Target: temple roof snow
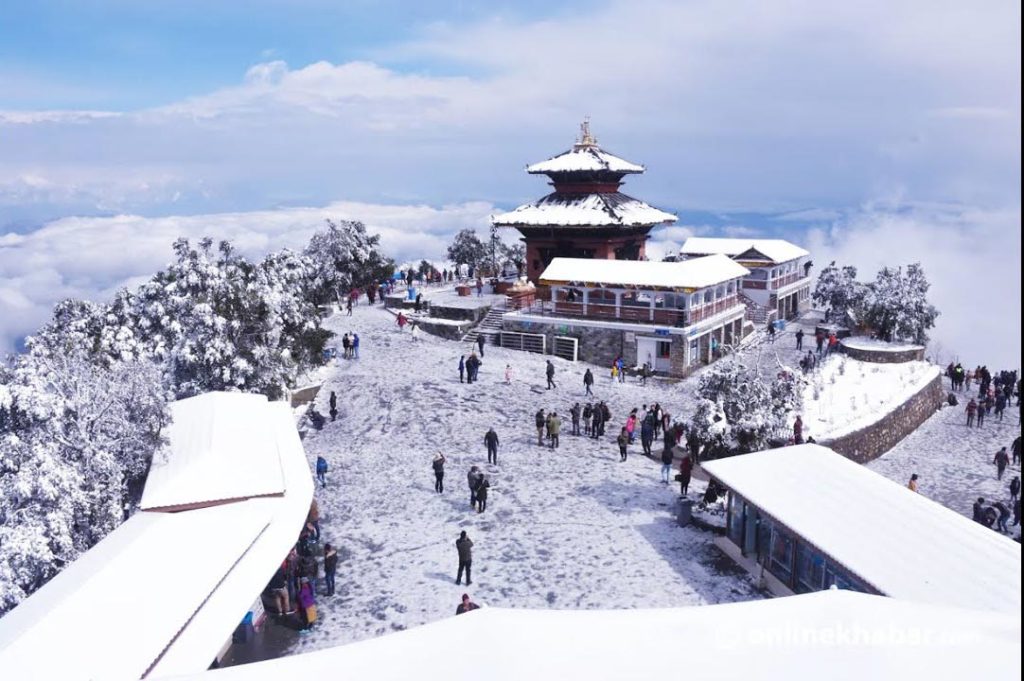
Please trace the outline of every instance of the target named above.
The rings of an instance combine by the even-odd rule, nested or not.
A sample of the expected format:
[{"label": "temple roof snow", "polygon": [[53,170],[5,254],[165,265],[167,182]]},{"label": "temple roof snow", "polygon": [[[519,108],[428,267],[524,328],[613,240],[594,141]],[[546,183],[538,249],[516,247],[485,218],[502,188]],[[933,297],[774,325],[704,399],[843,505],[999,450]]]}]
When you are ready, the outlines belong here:
[{"label": "temple roof snow", "polygon": [[556,225],[577,227],[634,226],[638,227],[673,222],[677,219],[675,215],[659,210],[639,200],[618,192],[585,194],[561,194],[556,192],[548,195],[533,203],[521,206],[512,211],[491,216],[492,223],[499,226],[539,226]]},{"label": "temple roof snow", "polygon": [[680,262],[662,262],[574,258],[554,258],[541,275],[539,281],[543,284],[571,284],[625,288],[629,287],[678,290],[703,288],[748,275],[748,270],[726,256],[716,255]]},{"label": "temple roof snow", "polygon": [[544,161],[527,166],[527,172],[531,174],[538,174],[605,171],[615,173],[629,174],[642,173],[646,170],[644,166],[633,163],[607,152],[595,145],[577,146],[561,154]]},{"label": "temple roof snow", "polygon": [[716,254],[722,254],[734,258],[744,255],[751,251],[757,252],[750,254],[754,260],[758,253],[775,263],[780,263],[809,255],[808,251],[790,242],[779,239],[712,238],[698,237],[690,237],[684,243],[680,250],[680,254],[686,256],[700,256]]}]

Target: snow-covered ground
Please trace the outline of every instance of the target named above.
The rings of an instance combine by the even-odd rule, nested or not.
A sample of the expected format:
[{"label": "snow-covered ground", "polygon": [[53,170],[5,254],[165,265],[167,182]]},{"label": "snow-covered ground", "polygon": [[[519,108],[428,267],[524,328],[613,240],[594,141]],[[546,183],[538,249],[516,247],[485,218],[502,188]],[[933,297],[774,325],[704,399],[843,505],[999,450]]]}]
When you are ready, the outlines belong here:
[{"label": "snow-covered ground", "polygon": [[924,387],[941,372],[938,366],[922,361],[887,364],[871,363],[855,360],[842,355],[832,355],[824,360],[812,375],[804,396],[804,435],[820,440],[838,437],[855,431],[877,421]]},{"label": "snow-covered ground", "polygon": [[[658,464],[643,457],[637,443],[627,463],[620,463],[613,439],[630,408],[659,400],[672,414],[689,414],[683,399],[689,384],[613,384],[600,369],[596,397],[607,400],[614,418],[601,442],[572,435],[566,418],[558,451],[537,447],[533,416],[540,407],[566,415],[574,401],[583,400],[583,366],[555,358],[557,390],[544,390],[544,357],[487,347],[478,384],[459,384],[457,360],[470,347],[421,334],[418,340],[396,330],[393,317],[382,309],[359,306],[351,317],[336,315],[327,323],[337,334],[355,330],[361,337],[361,360],[339,362],[316,401],[323,414],[330,391],[337,391],[340,416],[304,441],[311,461],[321,454],[330,462],[329,485],[317,493],[323,517],[324,539],[341,545],[337,596],[321,600],[321,624],[297,645],[303,651],[362,639],[450,616],[464,591],[488,605],[521,608],[618,608],[693,605],[760,598],[751,581],[711,546],[711,535],[693,528],[678,528],[674,517],[678,487],[661,485]],[[465,474],[472,463],[484,467],[492,484],[486,513],[471,512]],[[457,562],[454,540],[464,528],[475,543],[472,588],[454,585]],[[439,450],[448,457],[445,493],[434,493],[430,458]],[[502,440],[498,466],[487,466],[483,435],[492,424]],[[513,366],[513,385],[504,385],[505,364]]]},{"label": "snow-covered ground", "polygon": [[882,457],[868,464],[869,468],[901,484],[906,484],[913,473],[919,474],[919,492],[948,507],[970,517],[974,500],[980,496],[991,502],[999,500],[1009,502],[1009,481],[1020,474],[1020,466],[1011,464],[1004,474],[1002,481],[997,480],[993,458],[998,449],[1005,446],[1010,453],[1013,440],[1021,434],[1018,407],[1008,408],[1001,422],[989,417],[981,428],[967,428],[964,407],[968,393],[960,393],[962,398],[959,406],[944,407]]}]

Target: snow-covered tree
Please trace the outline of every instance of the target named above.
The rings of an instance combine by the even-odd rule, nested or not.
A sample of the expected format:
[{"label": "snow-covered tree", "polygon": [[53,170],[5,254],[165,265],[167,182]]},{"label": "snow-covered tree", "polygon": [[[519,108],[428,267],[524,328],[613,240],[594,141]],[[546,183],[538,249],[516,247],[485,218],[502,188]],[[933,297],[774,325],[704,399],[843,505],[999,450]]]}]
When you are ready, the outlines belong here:
[{"label": "snow-covered tree", "polygon": [[465,264],[475,268],[486,262],[490,256],[488,246],[483,243],[473,229],[464,229],[457,233],[447,251],[447,259],[458,265]]},{"label": "snow-covered tree", "polygon": [[303,253],[311,261],[313,268],[314,284],[311,289],[314,294],[314,302],[318,304],[339,301],[353,289],[363,289],[374,286],[391,277],[395,270],[394,262],[379,251],[379,235],[372,235],[368,233],[364,224],[357,221],[335,221],[327,220],[325,229],[315,233]]},{"label": "snow-covered tree", "polygon": [[870,301],[866,313],[866,322],[873,327],[881,338],[891,341],[903,340],[923,344],[928,342],[927,331],[932,328],[939,313],[926,298],[930,285],[919,262],[907,266],[905,272],[902,267],[893,268],[885,267],[880,271],[871,287]]},{"label": "snow-covered tree", "polygon": [[801,408],[805,381],[802,374],[781,366],[771,370],[752,367],[736,359],[725,359],[716,363],[701,377],[698,388],[698,399],[691,426],[707,456],[721,456],[726,454],[756,451],[768,447],[771,440],[786,437],[791,416]]},{"label": "snow-covered tree", "polygon": [[120,524],[140,499],[141,484],[154,454],[162,444],[161,431],[170,422],[158,369],[148,362],[115,363],[107,368],[79,349],[52,351],[39,343],[0,376],[0,614],[10,609]]},{"label": "snow-covered tree", "polygon": [[857,268],[852,266],[838,267],[834,261],[820,271],[812,297],[815,302],[831,309],[835,319],[844,320],[850,315],[859,320],[863,310],[868,292],[868,288],[862,283],[857,280]]}]

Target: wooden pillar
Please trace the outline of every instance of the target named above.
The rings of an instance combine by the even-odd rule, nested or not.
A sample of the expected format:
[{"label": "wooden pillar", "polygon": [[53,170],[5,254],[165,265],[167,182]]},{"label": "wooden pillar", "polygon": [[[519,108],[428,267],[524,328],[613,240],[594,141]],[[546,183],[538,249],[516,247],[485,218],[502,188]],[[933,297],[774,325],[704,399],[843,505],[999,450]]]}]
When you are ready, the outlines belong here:
[{"label": "wooden pillar", "polygon": [[615,315],[616,319],[621,318],[621,301],[623,293],[622,291],[614,291],[615,299]]},{"label": "wooden pillar", "polygon": [[585,317],[588,313],[589,297],[590,289],[584,288],[582,291],[582,313]]},{"label": "wooden pillar", "polygon": [[653,322],[655,318],[655,306],[656,296],[654,290],[648,292],[650,295],[650,305],[649,320]]}]

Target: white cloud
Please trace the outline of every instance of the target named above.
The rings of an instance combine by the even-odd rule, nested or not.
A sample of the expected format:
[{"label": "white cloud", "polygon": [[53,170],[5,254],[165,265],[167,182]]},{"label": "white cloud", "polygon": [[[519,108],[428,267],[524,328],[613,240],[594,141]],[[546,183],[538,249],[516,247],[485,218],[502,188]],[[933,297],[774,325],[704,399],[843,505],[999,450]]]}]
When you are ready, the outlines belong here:
[{"label": "white cloud", "polygon": [[991,368],[1013,368],[1021,366],[1021,232],[1021,214],[1019,206],[1002,210],[985,210],[947,205],[923,205],[904,207],[868,205],[861,211],[826,228],[811,229],[806,243],[819,270],[831,261],[858,266],[861,280],[871,280],[882,265],[897,265],[921,262],[931,284],[930,297],[941,313],[931,337],[949,354],[954,354],[967,365],[987,364]]},{"label": "white cloud", "polygon": [[[8,112],[0,121],[6,149],[0,167],[0,203],[92,201],[103,210],[192,212],[328,201],[339,196],[379,203],[414,200],[433,203],[478,198],[511,205],[537,192],[518,169],[568,145],[578,119],[592,113],[596,132],[610,148],[648,164],[651,175],[630,182],[630,190],[670,208],[743,208],[767,212],[811,205],[850,205],[900,184],[918,201],[947,197],[963,202],[1001,205],[1020,196],[1020,4],[915,0],[844,3],[815,0],[737,0],[726,7],[715,1],[616,0],[583,12],[524,22],[492,20],[466,25],[434,24],[416,39],[381,52],[376,62],[314,63],[296,68],[278,60],[252,66],[237,85],[147,110],[101,119],[93,112]],[[32,174],[52,180],[47,187],[27,194],[16,179]],[[429,70],[443,62],[446,76]]]},{"label": "white cloud", "polygon": [[232,241],[241,252],[254,258],[285,247],[300,249],[326,218],[362,220],[373,233],[380,234],[382,249],[398,261],[442,257],[452,234],[462,228],[480,228],[493,210],[492,204],[478,202],[439,207],[419,205],[404,206],[337,202],[324,207],[154,218],[126,215],[104,218],[63,218],[31,233],[0,235],[0,353],[12,350],[17,339],[35,330],[49,318],[53,303],[68,296],[103,301],[120,287],[136,284],[167,264],[172,257],[171,244],[180,236],[195,239],[206,237]]}]

